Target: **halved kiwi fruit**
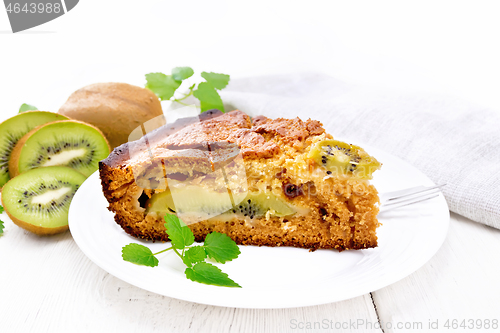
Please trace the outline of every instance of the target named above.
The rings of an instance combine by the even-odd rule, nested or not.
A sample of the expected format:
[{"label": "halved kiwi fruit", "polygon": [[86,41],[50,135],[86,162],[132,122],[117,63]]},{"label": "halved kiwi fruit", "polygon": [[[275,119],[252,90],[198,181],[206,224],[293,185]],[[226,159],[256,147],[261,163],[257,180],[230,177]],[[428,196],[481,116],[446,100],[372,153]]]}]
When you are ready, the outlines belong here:
[{"label": "halved kiwi fruit", "polygon": [[98,169],[98,162],[108,156],[110,152],[110,148],[106,139],[100,130],[91,125],[74,120],[64,120],[50,123],[40,126],[31,131],[22,137],[13,149],[9,163],[9,171],[12,178],[28,170],[40,167],[45,167],[57,165],[61,165],[70,167],[78,171],[87,177]]},{"label": "halved kiwi fruit", "polygon": [[86,177],[77,171],[67,167],[57,166],[42,168],[30,170],[12,179],[3,187],[2,194],[2,204],[12,221],[19,226],[36,234],[43,235],[55,234],[64,231],[68,229],[68,214],[70,202],[80,185],[85,181]]},{"label": "halved kiwi fruit", "polygon": [[6,120],[0,124],[0,189],[9,179],[9,161],[13,149],[19,139],[36,127],[51,122],[61,120],[68,120],[66,116],[50,112],[42,111],[27,111],[19,114],[11,118]]},{"label": "halved kiwi fruit", "polygon": [[329,139],[318,142],[309,152],[308,157],[314,160],[319,165],[327,169],[327,174],[344,175],[349,174],[362,179],[371,179],[373,172],[381,168],[381,163],[367,153],[360,147],[336,140]]},{"label": "halved kiwi fruit", "polygon": [[195,186],[191,186],[176,190],[173,196],[169,188],[163,192],[155,194],[145,203],[146,213],[155,212],[160,215],[177,213],[181,218],[189,220],[205,220],[223,214],[238,214],[242,216],[246,216],[251,219],[264,216],[269,212],[273,216],[286,216],[294,214],[295,210],[290,207],[282,200],[271,192],[249,192],[240,197],[236,197],[236,201],[231,200],[228,193],[217,193],[213,191],[208,191]]}]

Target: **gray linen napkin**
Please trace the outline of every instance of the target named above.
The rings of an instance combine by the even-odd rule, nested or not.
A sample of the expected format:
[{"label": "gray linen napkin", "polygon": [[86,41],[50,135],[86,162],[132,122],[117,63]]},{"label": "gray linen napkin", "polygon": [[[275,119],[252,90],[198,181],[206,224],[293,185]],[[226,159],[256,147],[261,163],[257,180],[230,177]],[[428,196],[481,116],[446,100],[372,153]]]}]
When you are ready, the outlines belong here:
[{"label": "gray linen napkin", "polygon": [[294,74],[240,79],[232,80],[228,87],[221,92],[224,102],[253,116],[261,114],[271,117],[283,117],[292,118],[298,116],[303,119],[311,118],[321,121],[329,132],[338,137],[344,137],[382,149],[407,161],[422,171],[437,184],[447,184],[443,189],[450,210],[478,222],[500,229],[500,116],[486,109],[455,99],[443,96],[408,94],[384,91],[374,88],[352,85],[321,74]]}]

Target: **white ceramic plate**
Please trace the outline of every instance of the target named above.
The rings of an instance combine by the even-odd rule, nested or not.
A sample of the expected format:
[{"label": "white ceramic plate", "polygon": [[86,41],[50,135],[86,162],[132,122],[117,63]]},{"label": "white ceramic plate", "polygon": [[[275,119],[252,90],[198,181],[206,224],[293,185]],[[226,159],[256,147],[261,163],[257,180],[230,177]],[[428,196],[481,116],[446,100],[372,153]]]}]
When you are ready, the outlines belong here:
[{"label": "white ceramic plate", "polygon": [[[159,255],[160,265],[154,268],[135,265],[121,259],[121,248],[132,242],[146,244],[154,253],[168,247],[170,243],[154,243],[142,241],[129,236],[114,221],[112,213],[107,210],[107,202],[102,193],[99,176],[96,171],[82,186],[73,199],[69,214],[69,224],[72,236],[82,251],[96,264],[111,274],[137,287],[159,294],[192,302],[220,306],[244,308],[284,308],[308,306],[340,301],[368,293],[389,285],[407,276],[419,268],[435,254],[445,239],[449,223],[449,210],[443,195],[431,200],[380,214],[379,219],[383,224],[378,230],[378,248],[338,252],[334,250],[318,250],[310,253],[307,249],[240,246],[241,254],[237,260],[218,266],[243,288],[228,288],[199,284],[186,279],[184,273],[185,266],[175,254],[167,252]],[[432,181],[411,165],[378,149],[370,148],[369,152],[383,162],[383,168],[375,173],[373,182],[380,193],[420,185],[433,185]]]}]

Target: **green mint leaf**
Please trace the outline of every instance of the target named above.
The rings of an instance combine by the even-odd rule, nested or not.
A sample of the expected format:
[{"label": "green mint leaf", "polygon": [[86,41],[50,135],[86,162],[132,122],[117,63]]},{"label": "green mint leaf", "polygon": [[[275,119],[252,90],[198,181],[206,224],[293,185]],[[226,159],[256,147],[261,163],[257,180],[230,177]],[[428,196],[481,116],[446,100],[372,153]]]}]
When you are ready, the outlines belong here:
[{"label": "green mint leaf", "polygon": [[152,267],[158,266],[159,261],[153,254],[151,250],[147,247],[136,243],[132,243],[127,245],[122,248],[122,256],[123,260],[131,262],[135,264],[147,266]]},{"label": "green mint leaf", "polygon": [[20,106],[19,110],[19,114],[20,113],[27,111],[37,110],[39,109],[35,107],[35,106],[24,103]]},{"label": "green mint leaf", "polygon": [[0,220],[0,235],[3,234],[4,226],[3,222],[4,224],[4,222]]},{"label": "green mint leaf", "polygon": [[166,214],[165,219],[166,223],[164,224],[167,231],[168,236],[171,241],[173,247],[177,249],[182,249],[194,243],[194,236],[192,232],[176,215],[170,214]]},{"label": "green mint leaf", "polygon": [[237,287],[241,288],[242,287],[229,278],[227,274],[222,272],[219,268],[211,264],[204,262],[200,262],[195,265],[191,268],[186,268],[185,273],[187,278],[193,281],[210,285],[222,286],[227,287]]},{"label": "green mint leaf", "polygon": [[225,234],[220,233],[216,232],[213,232],[206,236],[205,240],[204,245],[205,250],[208,256],[218,262],[223,263],[236,259],[241,252],[236,244],[230,237]]},{"label": "green mint leaf", "polygon": [[193,264],[204,261],[206,259],[207,255],[203,247],[201,246],[193,246],[188,249],[184,254],[183,261],[188,267],[191,267],[192,265]]},{"label": "green mint leaf", "polygon": [[193,69],[189,67],[176,67],[172,69],[172,75],[173,79],[178,81],[182,81],[192,76],[194,73]]},{"label": "green mint leaf", "polygon": [[203,82],[198,85],[198,89],[194,91],[194,96],[200,100],[201,110],[203,112],[212,109],[218,109],[224,113],[224,108],[222,100],[219,94],[211,84],[207,82]]},{"label": "green mint leaf", "polygon": [[210,72],[210,73],[206,72],[202,72],[201,75],[203,78],[215,88],[219,90],[220,90],[224,88],[228,85],[230,79],[229,75]]},{"label": "green mint leaf", "polygon": [[162,100],[168,100],[174,95],[175,91],[181,84],[181,82],[176,80],[170,75],[166,75],[162,73],[150,73],[145,75],[147,83],[146,88],[152,91]]},{"label": "green mint leaf", "polygon": [[3,206],[0,205],[0,214],[4,212],[4,210]]}]

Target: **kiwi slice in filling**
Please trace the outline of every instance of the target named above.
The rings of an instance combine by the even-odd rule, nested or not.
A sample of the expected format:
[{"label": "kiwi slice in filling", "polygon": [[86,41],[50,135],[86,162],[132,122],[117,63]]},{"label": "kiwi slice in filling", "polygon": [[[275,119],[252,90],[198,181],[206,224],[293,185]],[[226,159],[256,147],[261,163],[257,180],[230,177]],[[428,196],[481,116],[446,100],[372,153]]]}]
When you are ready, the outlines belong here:
[{"label": "kiwi slice in filling", "polygon": [[221,215],[229,217],[233,214],[244,216],[251,219],[264,216],[269,212],[274,216],[286,216],[295,214],[295,210],[288,205],[281,199],[270,192],[252,192],[236,195],[232,198],[227,192],[221,193],[210,191],[194,186],[174,190],[174,196],[169,188],[163,192],[155,194],[145,203],[146,213],[155,212],[161,215],[174,213],[184,219],[191,221],[199,221],[204,220]]},{"label": "kiwi slice in filling", "polygon": [[26,111],[6,120],[0,124],[0,189],[9,179],[9,161],[13,149],[19,139],[36,127],[51,122],[61,120],[67,120],[67,117],[59,114],[43,111]]},{"label": "kiwi slice in filling", "polygon": [[314,160],[319,165],[327,169],[326,174],[345,175],[351,175],[358,178],[365,179],[371,179],[373,172],[381,168],[381,163],[367,153],[360,147],[336,140],[330,139],[318,142],[309,152],[308,157]]},{"label": "kiwi slice in filling", "polygon": [[79,187],[85,181],[86,177],[71,168],[59,166],[54,166],[50,167],[34,169],[26,172],[10,180],[2,189],[2,204],[5,210],[14,223],[23,228],[40,235],[46,235],[58,233],[68,229],[68,213],[71,200]]},{"label": "kiwi slice in filling", "polygon": [[78,171],[87,177],[98,169],[98,162],[108,156],[110,152],[110,148],[106,139],[100,131],[94,126],[81,122],[73,120],[65,120],[50,123],[40,126],[31,131],[21,138],[13,149],[9,165],[10,176],[13,177],[28,170],[40,167],[45,167],[59,165],[70,167]]},{"label": "kiwi slice in filling", "polygon": [[246,198],[226,213],[235,213],[240,215],[247,216],[251,219],[264,216],[269,212],[272,216],[276,216],[280,217],[292,215],[296,213],[296,211],[288,205],[281,199],[277,196],[270,192],[249,192]]}]

